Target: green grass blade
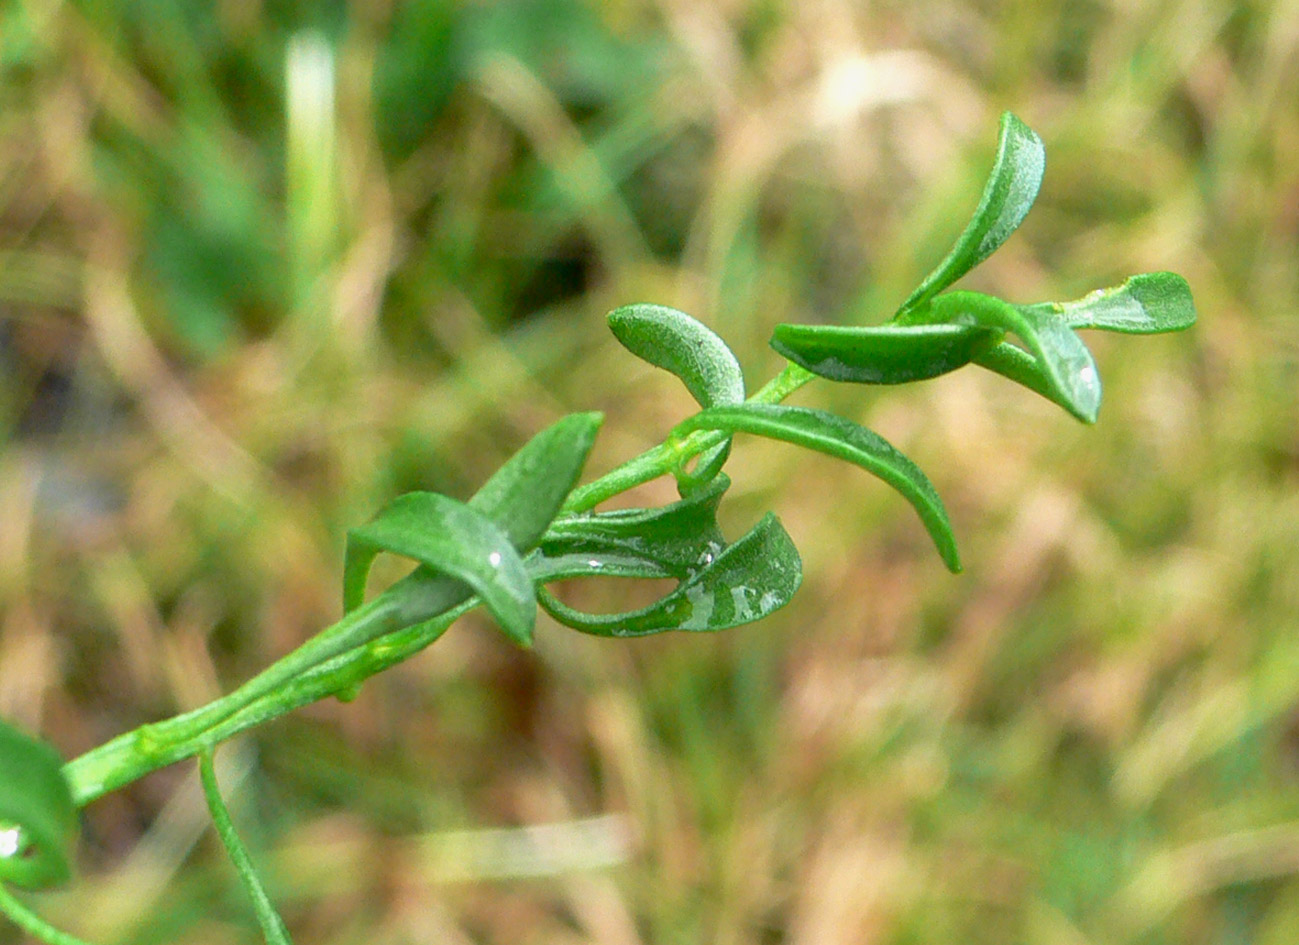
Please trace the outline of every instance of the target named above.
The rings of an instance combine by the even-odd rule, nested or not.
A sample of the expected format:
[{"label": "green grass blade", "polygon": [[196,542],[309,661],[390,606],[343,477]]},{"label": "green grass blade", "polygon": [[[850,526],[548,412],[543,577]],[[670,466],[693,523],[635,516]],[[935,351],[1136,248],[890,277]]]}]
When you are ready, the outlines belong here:
[{"label": "green grass blade", "polygon": [[962,367],[998,340],[1000,332],[956,325],[910,325],[890,324],[865,327],[780,324],[774,330],[770,345],[785,358],[820,376],[834,381],[876,384],[897,384],[933,378]]},{"label": "green grass blade", "polygon": [[701,429],[715,429],[733,433],[744,432],[781,440],[828,454],[855,464],[880,478],[902,494],[915,508],[948,568],[958,573],[961,565],[950,523],[944,507],[931,482],[915,464],[880,436],[844,418],[820,410],[778,405],[751,403],[737,406],[712,408],[702,411],[675,428],[678,435]]},{"label": "green grass blade", "polygon": [[385,551],[413,559],[434,572],[446,574],[461,580],[478,594],[508,637],[523,646],[530,645],[535,622],[536,604],[533,584],[509,536],[488,517],[468,505],[436,493],[416,492],[402,495],[385,507],[371,522],[349,532],[344,569],[344,607],[348,612],[362,602],[371,564],[379,552]]},{"label": "green grass blade", "polygon": [[1012,113],[1006,111],[1001,118],[998,148],[993,168],[973,217],[947,256],[921,283],[900,307],[898,314],[903,315],[921,308],[931,299],[985,259],[1009,238],[1022,222],[1037,196],[1045,169],[1045,150],[1038,135]]},{"label": "green grass blade", "polygon": [[62,770],[63,762],[53,747],[0,721],[0,880],[28,888],[39,888],[66,882],[71,874],[71,858],[77,830],[77,812]]},{"label": "green grass blade", "polygon": [[251,900],[265,939],[268,945],[290,945],[291,941],[285,926],[269,897],[246,849],[238,836],[228,810],[221,796],[216,776],[212,749],[207,749],[199,753],[198,760],[202,787],[215,828]]}]

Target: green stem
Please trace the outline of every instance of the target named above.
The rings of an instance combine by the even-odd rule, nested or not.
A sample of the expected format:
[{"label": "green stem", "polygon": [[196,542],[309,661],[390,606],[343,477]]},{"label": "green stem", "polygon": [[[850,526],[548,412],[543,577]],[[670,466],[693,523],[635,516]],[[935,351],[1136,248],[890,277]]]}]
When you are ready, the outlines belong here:
[{"label": "green stem", "polygon": [[216,775],[212,749],[204,749],[199,755],[200,779],[214,825],[251,899],[267,945],[292,945],[287,929],[269,897],[252,861],[237,832],[221,794]]},{"label": "green stem", "polygon": [[[414,654],[436,640],[454,620],[478,602],[465,585],[421,568],[325,630],[232,692],[196,710],[134,729],[68,762],[62,770],[79,808],[157,769],[195,755],[236,734],[319,699],[349,693],[365,679]],[[570,494],[562,510],[568,513],[581,513],[633,487],[680,469],[689,459],[727,440],[722,431],[699,431],[658,445]],[[816,376],[799,366],[791,364],[749,399],[749,403],[779,403]]]},{"label": "green stem", "polygon": [[15,924],[34,937],[50,945],[88,945],[83,941],[50,925],[18,899],[2,884],[0,884],[0,911]]}]

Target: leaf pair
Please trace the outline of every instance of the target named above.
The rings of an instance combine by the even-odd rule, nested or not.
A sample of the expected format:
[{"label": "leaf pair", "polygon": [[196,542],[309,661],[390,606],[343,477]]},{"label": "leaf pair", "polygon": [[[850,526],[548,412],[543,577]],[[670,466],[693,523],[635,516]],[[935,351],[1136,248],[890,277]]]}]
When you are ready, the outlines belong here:
[{"label": "leaf pair", "polygon": [[728,546],[717,524],[715,511],[730,481],[721,474],[680,501],[666,507],[570,516],[556,520],[530,564],[535,577],[542,582],[585,576],[676,578],[679,586],[655,603],[639,610],[610,614],[589,614],[568,606],[543,589],[538,594],[542,605],[557,621],[585,633],[611,637],[638,637],[670,630],[715,631],[759,620],[788,603],[802,581],[801,560],[792,541],[774,515],[769,514],[744,536]]},{"label": "leaf pair", "polygon": [[[1040,137],[1008,112],[1002,118],[997,158],[975,214],[946,257],[907,298],[889,324],[867,327],[777,325],[771,343],[780,354],[816,374],[838,381],[892,384],[932,378],[973,362],[1008,377],[1055,402],[1083,421],[1094,423],[1100,404],[1100,384],[1095,362],[1074,329],[1095,328],[1130,333],[1155,333],[1182,329],[1194,323],[1195,311],[1189,288],[1182,277],[1164,271],[1134,276],[1120,286],[1095,292],[1076,302],[1020,306],[974,292],[938,294],[993,253],[1022,222],[1039,191],[1046,159]],[[1014,334],[1020,345],[1004,340]]]},{"label": "leaf pair", "polygon": [[36,740],[0,720],[0,881],[28,888],[37,888],[65,882],[69,878],[72,853],[77,829],[77,812],[67,782],[62,773],[62,760],[52,746]]},{"label": "leaf pair", "polygon": [[428,576],[447,575],[461,581],[480,597],[507,636],[524,647],[531,644],[536,614],[536,595],[522,558],[537,545],[579,476],[602,420],[598,413],[572,414],[528,441],[466,504],[436,493],[416,492],[399,496],[366,525],[349,532],[344,569],[344,609],[347,613],[361,604],[372,562],[382,550],[419,561],[417,572]]}]

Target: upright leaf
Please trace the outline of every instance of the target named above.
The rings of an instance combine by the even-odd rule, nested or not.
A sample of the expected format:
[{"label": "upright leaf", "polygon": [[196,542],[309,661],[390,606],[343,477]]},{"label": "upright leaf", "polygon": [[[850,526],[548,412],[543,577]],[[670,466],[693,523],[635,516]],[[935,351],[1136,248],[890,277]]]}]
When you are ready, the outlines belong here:
[{"label": "upright leaf", "polygon": [[732,433],[746,432],[797,444],[853,463],[882,479],[903,495],[915,508],[948,568],[954,572],[960,571],[960,563],[951,526],[941,500],[928,479],[918,467],[879,435],[841,417],[815,409],[765,404],[748,403],[737,406],[709,408],[679,425],[673,433],[683,435],[698,429],[715,429]]},{"label": "upright leaf", "polygon": [[602,414],[592,412],[568,415],[534,437],[501,466],[468,502],[469,506],[493,520],[520,553],[525,554],[535,546],[576,484],[602,421]]},{"label": "upright leaf", "polygon": [[1000,332],[957,325],[937,324],[893,324],[867,327],[781,324],[776,326],[770,344],[782,356],[816,374],[834,381],[879,384],[898,384],[932,378],[962,367],[999,340]]},{"label": "upright leaf", "polygon": [[77,812],[67,782],[62,773],[63,762],[54,748],[0,721],[0,880],[31,889],[65,883],[70,876],[71,855],[77,829]]},{"label": "upright leaf", "polygon": [[370,566],[380,550],[415,559],[428,570],[458,578],[480,596],[507,636],[523,646],[530,645],[535,621],[535,596],[533,585],[509,536],[484,514],[463,503],[436,493],[416,492],[400,496],[381,511],[372,522],[349,532],[344,569],[344,609],[348,612],[362,602]]},{"label": "upright leaf", "polygon": [[1006,241],[1023,220],[1037,196],[1045,169],[1045,150],[1039,137],[1015,115],[1007,111],[1001,118],[998,148],[993,168],[973,217],[947,256],[921,283],[900,307],[899,316],[915,311],[982,261]]},{"label": "upright leaf", "polygon": [[[636,356],[677,376],[702,407],[743,403],[746,394],[742,370],[732,351],[717,334],[697,320],[682,312],[662,305],[639,303],[618,308],[608,315],[608,324],[617,339]],[[720,471],[729,454],[729,440],[700,455],[693,471],[677,474],[684,493],[707,483]]]},{"label": "upright leaf", "polygon": [[[671,630],[714,631],[758,621],[788,603],[802,581],[801,561],[791,539],[775,517],[769,513],[749,533],[714,556],[699,559],[699,569],[680,583],[672,593],[644,609],[616,614],[589,614],[566,606],[543,588],[538,594],[539,602],[556,620],[582,632],[609,637],[638,637]],[[594,558],[586,574],[604,574]]]}]

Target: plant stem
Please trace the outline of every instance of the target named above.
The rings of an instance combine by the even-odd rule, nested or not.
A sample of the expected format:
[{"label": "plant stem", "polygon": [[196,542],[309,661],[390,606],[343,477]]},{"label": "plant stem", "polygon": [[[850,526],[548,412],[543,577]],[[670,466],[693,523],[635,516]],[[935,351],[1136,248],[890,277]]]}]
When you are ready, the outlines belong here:
[{"label": "plant stem", "polygon": [[[414,654],[436,640],[456,618],[477,604],[477,598],[460,582],[419,568],[370,602],[354,610],[232,692],[200,708],[160,722],[140,726],[68,762],[62,770],[79,808],[153,771],[197,754],[240,732],[322,698],[349,693],[365,679]],[[698,431],[660,444],[570,494],[561,511],[572,514],[588,511],[598,504],[633,487],[681,468],[689,459],[727,440],[722,431]],[[751,403],[779,403],[815,376],[798,365],[791,364],[747,401]]]}]

